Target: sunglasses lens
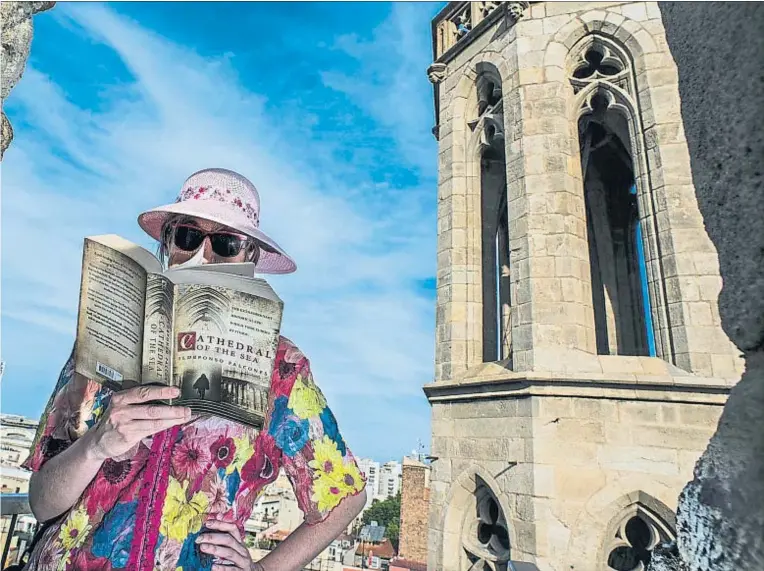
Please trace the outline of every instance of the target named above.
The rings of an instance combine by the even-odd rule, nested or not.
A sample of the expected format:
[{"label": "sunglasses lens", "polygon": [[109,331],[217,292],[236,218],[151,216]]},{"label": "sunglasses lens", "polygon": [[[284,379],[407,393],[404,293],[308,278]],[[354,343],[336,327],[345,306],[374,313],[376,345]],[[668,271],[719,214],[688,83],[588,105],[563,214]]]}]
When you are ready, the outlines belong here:
[{"label": "sunglasses lens", "polygon": [[204,238],[204,234],[198,229],[186,226],[180,226],[176,229],[175,236],[175,245],[180,249],[186,251],[193,251],[199,248]]},{"label": "sunglasses lens", "polygon": [[229,234],[214,234],[210,236],[212,249],[218,256],[225,257],[233,257],[239,254],[244,243],[244,240],[236,236]]}]

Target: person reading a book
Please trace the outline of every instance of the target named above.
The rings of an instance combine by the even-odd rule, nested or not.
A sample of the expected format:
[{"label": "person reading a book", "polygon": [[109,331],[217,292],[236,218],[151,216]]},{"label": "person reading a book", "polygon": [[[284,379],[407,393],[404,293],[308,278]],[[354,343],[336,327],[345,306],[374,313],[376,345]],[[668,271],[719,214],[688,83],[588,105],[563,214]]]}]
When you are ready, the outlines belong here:
[{"label": "person reading a book", "polygon": [[[262,430],[212,415],[195,415],[186,407],[157,404],[152,401],[178,397],[179,389],[167,386],[140,386],[119,390],[74,372],[73,356],[64,367],[42,418],[25,467],[33,471],[28,489],[33,515],[46,524],[33,549],[26,570],[129,570],[134,571],[221,570],[298,571],[325,549],[360,512],[365,503],[365,481],[312,374],[309,361],[291,341],[280,336],[270,385]],[[170,267],[227,262],[252,262],[259,273],[291,273],[297,266],[278,244],[259,229],[260,203],[256,188],[242,175],[222,169],[207,169],[188,177],[176,202],[141,214],[138,224],[159,243],[159,258]],[[306,520],[263,559],[254,562],[246,545],[244,526],[261,491],[285,471]],[[210,390],[207,377],[200,390]]]}]

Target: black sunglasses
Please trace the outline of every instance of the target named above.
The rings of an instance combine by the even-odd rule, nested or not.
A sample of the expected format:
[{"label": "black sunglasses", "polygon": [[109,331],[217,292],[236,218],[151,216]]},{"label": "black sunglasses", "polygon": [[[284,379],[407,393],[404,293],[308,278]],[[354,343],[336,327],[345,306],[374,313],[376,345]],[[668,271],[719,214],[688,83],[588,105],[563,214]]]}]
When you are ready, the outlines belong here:
[{"label": "black sunglasses", "polygon": [[205,238],[209,236],[211,245],[213,252],[219,256],[227,258],[237,256],[246,245],[249,240],[238,235],[227,232],[206,232],[199,228],[194,226],[184,225],[179,225],[175,228],[174,245],[179,249],[188,252],[196,251],[202,244]]}]

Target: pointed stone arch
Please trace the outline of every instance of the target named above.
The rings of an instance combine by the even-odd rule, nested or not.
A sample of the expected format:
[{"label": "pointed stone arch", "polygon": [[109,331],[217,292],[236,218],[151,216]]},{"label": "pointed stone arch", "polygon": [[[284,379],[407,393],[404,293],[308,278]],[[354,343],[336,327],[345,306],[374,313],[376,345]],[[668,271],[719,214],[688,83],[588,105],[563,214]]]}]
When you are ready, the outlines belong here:
[{"label": "pointed stone arch", "polygon": [[442,563],[442,571],[468,571],[482,561],[493,571],[506,571],[512,548],[515,544],[516,538],[511,522],[513,515],[497,481],[479,465],[473,464],[466,468],[451,485],[446,496],[445,509],[440,522],[443,530],[443,552],[439,559]]},{"label": "pointed stone arch", "polygon": [[608,524],[598,560],[600,571],[644,571],[648,566],[652,552],[658,545],[676,540],[676,515],[662,502],[642,491],[637,491],[625,496],[618,504],[626,503]]},{"label": "pointed stone arch", "polygon": [[[449,79],[454,82],[449,102],[442,110],[450,119],[450,128],[446,134],[447,142],[440,138],[447,156],[443,160],[451,166],[447,184],[441,181],[441,189],[447,188],[447,196],[441,195],[440,233],[439,252],[450,251],[450,272],[441,272],[444,286],[440,316],[445,323],[449,320],[445,303],[450,303],[450,314],[475,316],[468,319],[455,319],[438,330],[438,345],[444,347],[438,357],[438,378],[452,378],[485,361],[484,342],[485,333],[484,320],[484,249],[481,176],[481,163],[487,148],[492,147],[503,154],[503,163],[497,171],[501,179],[503,202],[494,209],[508,209],[506,188],[510,181],[507,166],[508,113],[516,110],[495,95],[511,92],[514,86],[508,62],[499,54],[488,52],[479,55],[466,65],[458,78]],[[511,359],[511,277],[508,269],[501,277],[505,294],[497,320],[503,327],[496,343],[501,349],[490,361]],[[507,253],[504,266],[509,267],[509,231],[511,212],[503,220],[506,235],[500,248]]]}]

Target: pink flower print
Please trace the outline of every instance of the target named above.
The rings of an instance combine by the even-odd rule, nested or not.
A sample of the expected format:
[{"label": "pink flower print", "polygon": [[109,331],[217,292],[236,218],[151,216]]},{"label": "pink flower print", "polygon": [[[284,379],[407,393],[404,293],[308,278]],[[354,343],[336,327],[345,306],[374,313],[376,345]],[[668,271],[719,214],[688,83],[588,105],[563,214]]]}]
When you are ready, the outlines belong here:
[{"label": "pink flower print", "polygon": [[38,565],[40,569],[55,569],[60,562],[64,554],[63,549],[55,543],[49,542],[43,549],[42,553],[39,556]]},{"label": "pink flower print", "polygon": [[209,500],[208,512],[212,514],[222,513],[228,510],[230,506],[228,499],[228,493],[227,486],[223,478],[216,474],[214,478],[211,478],[206,481],[203,491]]},{"label": "pink flower print", "polygon": [[195,434],[187,434],[174,450],[172,456],[172,466],[179,480],[193,480],[208,468],[211,460],[210,452],[206,447],[202,446]]},{"label": "pink flower print", "polygon": [[234,204],[240,208],[242,208],[243,207],[241,199],[237,197],[237,198],[234,199]]},{"label": "pink flower print", "polygon": [[159,569],[175,569],[179,560],[182,546],[180,542],[165,537],[160,547],[157,551],[156,558],[156,567]]},{"label": "pink flower print", "polygon": [[265,433],[261,433],[255,444],[255,453],[244,465],[241,472],[242,482],[248,487],[252,487],[259,489],[275,480],[278,474],[278,463],[279,451],[273,437]]},{"label": "pink flower print", "polygon": [[297,364],[298,362],[304,358],[303,354],[296,346],[292,345],[288,345],[285,352],[284,356],[284,360],[289,363]]},{"label": "pink flower print", "polygon": [[84,550],[79,552],[72,562],[73,566],[72,568],[78,571],[112,571],[112,565],[110,559],[103,557],[96,557],[87,551]]},{"label": "pink flower print", "polygon": [[129,459],[118,461],[108,459],[104,461],[100,471],[86,492],[85,508],[90,516],[95,515],[100,508],[106,511],[110,510],[116,501],[120,492],[128,483],[135,463]]},{"label": "pink flower print", "polygon": [[230,464],[234,456],[236,449],[233,439],[229,437],[220,436],[212,445],[210,449],[214,463],[219,468],[223,467],[224,468]]}]

